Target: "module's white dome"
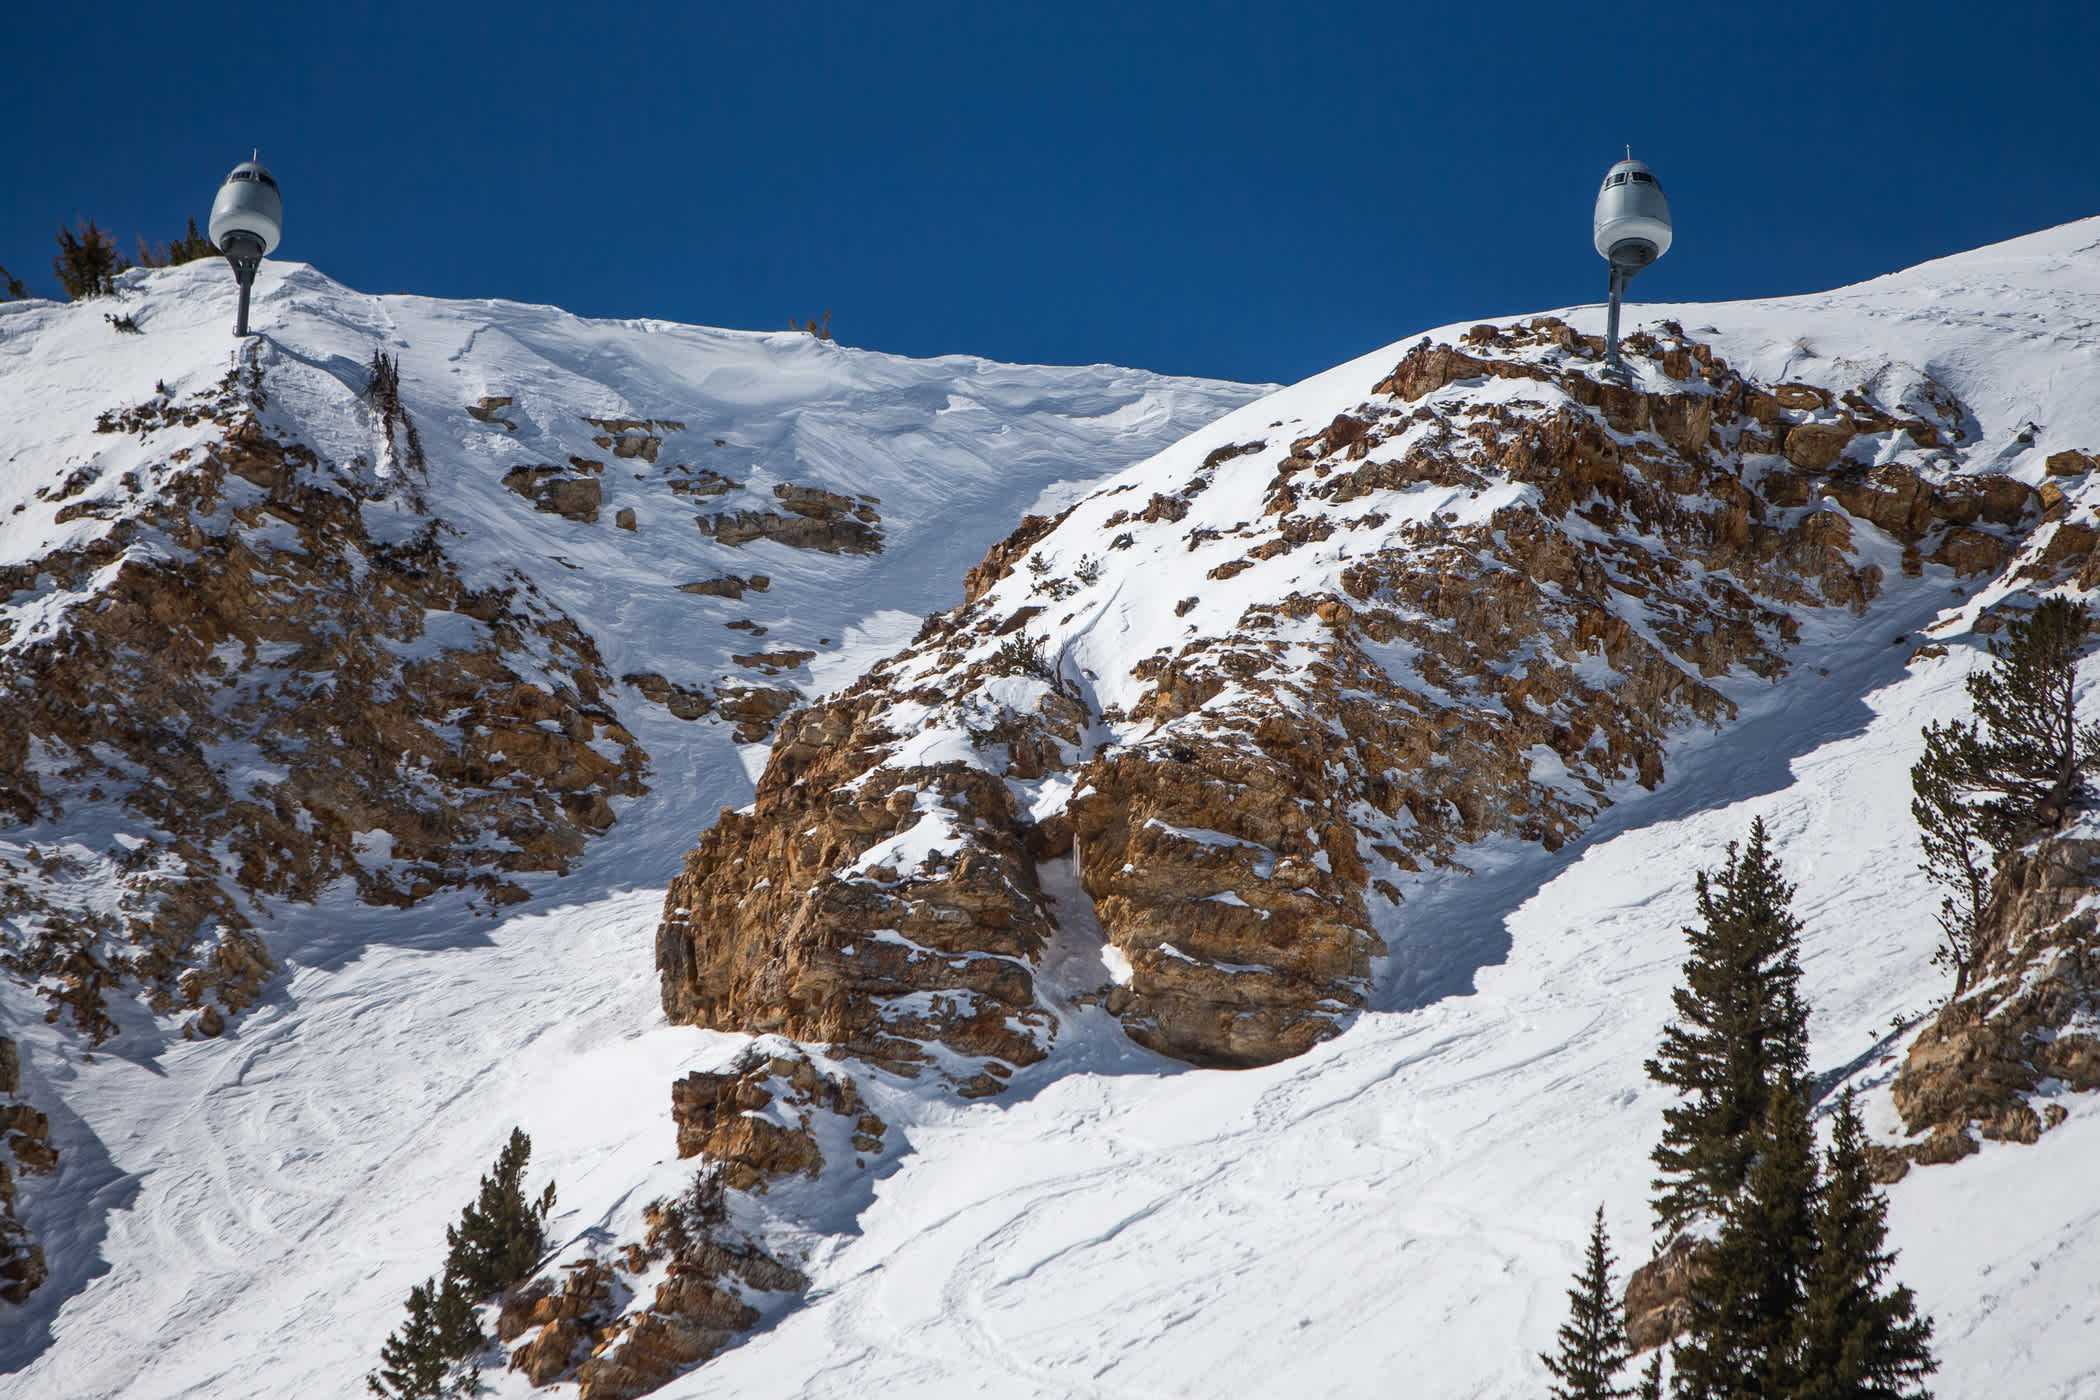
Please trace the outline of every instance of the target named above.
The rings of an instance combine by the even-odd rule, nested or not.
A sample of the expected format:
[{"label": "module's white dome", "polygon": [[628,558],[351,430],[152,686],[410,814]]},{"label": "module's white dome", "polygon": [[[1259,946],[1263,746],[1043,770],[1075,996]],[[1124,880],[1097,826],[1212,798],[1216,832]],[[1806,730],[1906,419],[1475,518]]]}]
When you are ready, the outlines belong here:
[{"label": "module's white dome", "polygon": [[224,252],[230,235],[245,232],[260,238],[264,255],[273,251],[280,241],[282,224],[282,200],[277,184],[266,167],[253,160],[238,164],[229,175],[214,199],[207,230],[211,241]]},{"label": "module's white dome", "polygon": [[1644,242],[1653,246],[1653,253],[1644,262],[1660,257],[1670,246],[1672,234],[1668,203],[1654,174],[1644,162],[1630,158],[1614,164],[1606,176],[1598,194],[1593,221],[1594,244],[1600,256],[1611,258],[1613,248],[1628,242]]}]

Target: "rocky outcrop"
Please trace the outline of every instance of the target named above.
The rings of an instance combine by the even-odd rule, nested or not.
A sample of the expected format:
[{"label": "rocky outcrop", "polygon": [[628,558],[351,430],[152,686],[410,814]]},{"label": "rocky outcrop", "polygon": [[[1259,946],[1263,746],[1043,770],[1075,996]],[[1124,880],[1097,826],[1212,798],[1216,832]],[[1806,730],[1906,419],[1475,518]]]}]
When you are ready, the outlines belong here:
[{"label": "rocky outcrop", "polygon": [[823,1073],[800,1051],[768,1055],[753,1047],[724,1071],[690,1073],[672,1085],[672,1111],[679,1158],[705,1156],[728,1189],[763,1192],[770,1180],[791,1175],[816,1176],[826,1164],[815,1121],[820,1112],[850,1126],[850,1144],[860,1163],[883,1152],[886,1128],[881,1119],[867,1110],[851,1077]]},{"label": "rocky outcrop", "polygon": [[[1052,1019],[1035,1002],[1031,967],[1051,933],[1012,796],[997,776],[958,762],[909,767],[884,766],[893,739],[879,695],[799,713],[784,724],[749,815],[726,810],[671,884],[657,946],[667,1012],[675,1020],[830,1043],[837,1052],[912,1074],[929,1062],[929,1042],[982,1066],[961,1080],[970,1092],[989,1092],[1015,1066],[1043,1058]],[[950,860],[938,849],[941,836],[960,828],[977,834],[964,858]],[[925,853],[909,871],[897,866],[923,844]]]},{"label": "rocky outcrop", "polygon": [[48,1118],[22,1099],[19,1048],[14,1040],[0,1035],[0,1142],[7,1150],[0,1157],[0,1301],[20,1305],[44,1282],[48,1272],[43,1247],[33,1239],[19,1208],[18,1174],[47,1175],[58,1168],[58,1154],[50,1144]]},{"label": "rocky outcrop", "polygon": [[1892,1087],[1893,1101],[1912,1140],[1876,1150],[1876,1176],[1896,1180],[1912,1165],[1951,1162],[1978,1150],[1977,1138],[2030,1143],[2068,1116],[2057,1095],[2100,1089],[2100,1039],[2091,1028],[2100,996],[2100,839],[2067,836],[2042,839],[2001,859],[1979,938],[1971,992],[1943,1007],[1913,1042]]},{"label": "rocky outcrop", "polygon": [[542,466],[521,466],[508,471],[501,481],[504,486],[534,503],[537,509],[585,523],[595,523],[603,500],[603,488],[595,473],[602,473],[602,463],[580,462],[576,469]]},{"label": "rocky outcrop", "polygon": [[[1961,439],[1962,407],[1929,377],[1890,374],[1841,394],[1814,385],[1756,385],[1675,329],[1626,339],[1640,374],[1628,384],[1595,373],[1599,346],[1544,318],[1411,350],[1362,403],[1269,440],[1226,444],[1168,479],[1124,480],[1054,519],[1031,517],[968,575],[964,602],[844,694],[784,722],[752,809],[722,815],[671,888],[657,946],[666,1010],[676,1021],[786,1033],[907,1071],[932,1062],[966,1093],[986,1092],[1044,1053],[1055,1024],[1034,984],[1054,914],[1035,881],[1035,861],[1071,858],[1106,939],[1107,984],[1075,991],[1108,1007],[1139,1042],[1199,1065],[1252,1065],[1299,1053],[1355,1014],[1380,955],[1406,884],[1493,837],[1560,847],[1630,784],[1660,784],[1671,735],[1733,718],[1720,676],[1784,677],[1801,609],[1865,610],[1883,583],[1859,546],[1875,530],[1904,546],[1904,567],[1990,567],[2035,520],[2033,493],[2013,481],[1952,476],[1944,448]],[[1113,615],[1113,634],[1165,643],[1137,656],[1091,629]],[[1177,602],[1157,581],[1168,575],[1204,582]]]},{"label": "rocky outcrop", "polygon": [[1682,1333],[1690,1319],[1692,1289],[1706,1273],[1713,1248],[1711,1241],[1682,1232],[1647,1263],[1635,1269],[1628,1277],[1622,1301],[1627,1340],[1637,1354],[1666,1344]]},{"label": "rocky outcrop", "polygon": [[651,464],[656,462],[667,433],[684,431],[686,425],[682,421],[663,419],[601,418],[585,417],[583,421],[599,431],[592,440],[599,447],[612,452],[617,459],[638,459]]},{"label": "rocky outcrop", "polygon": [[767,511],[742,510],[695,517],[700,530],[722,544],[739,547],[761,538],[791,547],[836,554],[876,554],[883,548],[875,497],[851,497],[813,487],[782,483],[774,487],[774,495],[790,514]]},{"label": "rocky outcrop", "polygon": [[735,1193],[760,1193],[786,1177],[814,1177],[827,1168],[826,1149],[856,1153],[856,1168],[882,1153],[886,1128],[862,1103],[853,1079],[819,1068],[806,1053],[784,1041],[758,1042],[722,1071],[691,1073],[672,1087],[680,1158],[702,1157],[700,1172],[684,1195],[649,1206],[643,1238],[600,1256],[573,1260],[513,1289],[501,1305],[498,1334],[512,1348],[509,1365],[540,1387],[573,1379],[587,1400],[631,1400],[711,1357],[757,1324],[763,1296],[798,1293],[808,1285],[804,1275],[763,1248],[733,1221]]},{"label": "rocky outcrop", "polygon": [[186,1031],[209,1037],[256,997],[272,963],[252,925],[260,900],[310,901],[341,883],[369,904],[407,906],[443,890],[468,889],[492,905],[524,899],[516,874],[564,870],[614,820],[613,799],[641,793],[645,756],[607,702],[613,686],[591,639],[523,582],[471,590],[444,554],[445,527],[434,519],[388,543],[366,530],[370,483],[267,426],[260,374],[239,370],[212,393],[104,417],[104,427],[149,445],[169,428],[210,426],[216,435],[165,452],[151,489],[125,499],[101,537],[0,574],[0,696],[11,720],[0,746],[0,812],[16,828],[61,824],[76,805],[118,802],[138,834],[103,852],[68,841],[12,843],[0,827],[0,905],[8,927],[0,961],[97,1040],[113,1032],[106,997],[133,984],[157,1014],[193,1014]]}]

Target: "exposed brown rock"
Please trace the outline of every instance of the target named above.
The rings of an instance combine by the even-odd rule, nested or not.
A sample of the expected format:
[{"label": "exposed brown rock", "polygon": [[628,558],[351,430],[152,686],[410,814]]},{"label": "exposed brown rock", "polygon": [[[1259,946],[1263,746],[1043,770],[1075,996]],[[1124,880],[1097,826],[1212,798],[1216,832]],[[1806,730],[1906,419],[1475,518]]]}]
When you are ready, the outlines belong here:
[{"label": "exposed brown rock", "polygon": [[1628,1342],[1637,1354],[1668,1343],[1682,1332],[1689,1320],[1691,1290],[1705,1273],[1712,1250],[1712,1243],[1689,1234],[1679,1234],[1656,1256],[1630,1274],[1622,1296]]},{"label": "exposed brown rock", "polygon": [[863,554],[881,553],[882,531],[859,520],[814,518],[799,514],[783,515],[767,512],[739,511],[694,517],[701,531],[723,544],[738,547],[763,538],[789,547],[830,553]]},{"label": "exposed brown rock", "polygon": [[770,577],[763,575],[754,575],[747,577],[729,575],[718,578],[691,582],[680,585],[680,591],[696,595],[724,597],[741,600],[746,590],[763,592],[770,586]]},{"label": "exposed brown rock", "polygon": [[[928,620],[914,644],[846,693],[784,722],[755,807],[708,832],[669,898],[658,951],[668,1014],[716,1027],[779,1031],[907,1069],[929,1039],[984,1066],[958,1084],[965,1093],[993,1092],[1013,1066],[1039,1058],[1053,1022],[1034,1005],[1033,972],[1049,920],[1029,862],[1073,853],[1104,933],[1130,972],[1098,995],[1139,1041],[1201,1064],[1248,1065],[1302,1052],[1361,1007],[1378,939],[1365,898],[1401,896],[1373,859],[1401,874],[1460,863],[1467,845],[1499,834],[1558,848],[1609,802],[1614,782],[1661,783],[1665,741],[1677,726],[1726,723],[1733,707],[1708,681],[1733,671],[1781,677],[1800,607],[1864,608],[1880,590],[1879,570],[1853,562],[1855,520],[1869,519],[1959,569],[2006,549],[2030,498],[2023,487],[1929,482],[1904,465],[1828,473],[1855,439],[1954,437],[1960,406],[1928,384],[1918,395],[1947,421],[1929,424],[1852,392],[1836,425],[1836,397],[1808,386],[1750,386],[1706,347],[1675,336],[1629,339],[1629,353],[1660,358],[1673,386],[1656,394],[1589,375],[1598,348],[1545,319],[1411,350],[1369,401],[1294,442],[1274,464],[1259,521],[1187,531],[1190,551],[1233,533],[1247,542],[1210,577],[1234,578],[1388,516],[1334,517],[1332,505],[1434,485],[1474,492],[1507,480],[1532,493],[1481,524],[1415,521],[1377,550],[1354,545],[1326,587],[1280,589],[1232,623],[1136,662],[1145,690],[1126,713],[1092,715],[1027,630],[1048,604],[1082,607],[1086,564],[1014,576],[1062,520],[1031,518],[970,574],[964,608]],[[918,727],[951,726],[982,759],[927,768],[893,763],[900,706]],[[1119,542],[1180,525],[1209,475],[1104,517]],[[917,868],[873,863],[873,848],[931,821],[952,838]],[[1065,772],[1077,794],[1062,811],[1030,813],[1007,787]],[[1537,399],[1486,402],[1438,390],[1485,377],[1525,381]],[[1084,751],[1095,722],[1143,731],[1143,743]],[[1794,465],[1746,473],[1743,460],[1798,435]],[[987,684],[1020,679],[1028,699],[978,702]],[[1397,646],[1414,659],[1397,673],[1380,656]]]},{"label": "exposed brown rock", "polygon": [[1979,937],[1972,991],[1944,1007],[1914,1040],[1893,1086],[1893,1101],[1914,1141],[1896,1145],[1894,1154],[1921,1165],[1954,1161],[1977,1150],[1972,1131],[1986,1139],[2031,1143],[2053,1122],[2034,1103],[2046,1085],[2074,1092],[2100,1089],[2100,1037],[2071,1027],[2100,1007],[2100,944],[2094,912],[2085,906],[2100,883],[2100,841],[2054,836],[2001,857]]},{"label": "exposed brown rock", "polygon": [[0,1140],[7,1150],[0,1158],[0,1300],[17,1304],[24,1302],[49,1275],[43,1247],[34,1241],[18,1210],[17,1169],[38,1176],[56,1171],[59,1155],[49,1142],[48,1118],[21,1099],[20,1052],[14,1040],[0,1035]]},{"label": "exposed brown rock", "polygon": [[522,466],[513,469],[504,476],[503,485],[534,503],[537,509],[587,523],[596,521],[603,494],[602,484],[593,476],[577,476],[562,468],[539,466]]},{"label": "exposed brown rock", "polygon": [[[852,697],[797,714],[783,724],[751,813],[725,812],[671,885],[657,946],[666,1012],[672,1018],[718,1028],[777,1032],[914,1074],[925,1061],[919,1041],[936,1039],[960,1055],[1022,1065],[1042,1058],[1051,1018],[1035,1005],[1030,964],[1050,934],[1047,916],[1035,899],[1034,863],[1017,834],[1012,798],[998,777],[956,765],[934,769],[876,769],[889,741],[883,696]],[[955,863],[915,874],[903,886],[851,868],[871,846],[919,823],[921,803],[936,811],[935,820],[987,830],[985,843]],[[891,1004],[921,992],[936,993],[929,1003],[901,1012]]]},{"label": "exposed brown rock", "polygon": [[499,416],[497,410],[508,407],[515,401],[511,396],[483,396],[477,404],[466,405],[465,410],[469,417],[481,422],[502,427],[509,431],[516,431],[517,425],[508,419]]},{"label": "exposed brown rock", "polygon": [[1797,424],[1786,432],[1782,451],[1787,460],[1796,466],[1810,471],[1827,471],[1836,464],[1855,435],[1853,427],[1848,423],[1811,423]]},{"label": "exposed brown rock", "polygon": [[[367,487],[260,424],[260,376],[242,369],[177,415],[163,403],[109,425],[146,436],[175,421],[212,425],[220,436],[152,468],[159,486],[88,545],[42,558],[32,568],[70,602],[61,631],[0,657],[0,700],[11,720],[0,746],[0,815],[58,820],[72,803],[115,791],[150,840],[82,863],[0,861],[0,907],[10,931],[0,959],[11,973],[45,986],[53,1008],[98,1039],[112,1032],[106,996],[133,984],[156,1013],[195,1011],[200,1034],[253,1002],[272,967],[236,896],[306,900],[345,880],[370,904],[407,905],[443,889],[473,888],[494,899],[518,872],[563,870],[612,818],[608,797],[639,793],[645,757],[601,700],[610,683],[589,637],[522,586],[470,591],[446,556],[436,523],[395,545],[369,537],[360,508]],[[467,642],[441,649],[414,646],[435,618]],[[35,740],[58,766],[31,767],[25,740]],[[274,777],[224,755],[257,752]],[[113,911],[98,895],[113,881],[124,893]]]},{"label": "exposed brown rock", "polygon": [[703,1154],[720,1168],[723,1184],[731,1189],[762,1192],[770,1179],[790,1175],[815,1175],[825,1163],[811,1128],[812,1115],[820,1110],[853,1121],[857,1150],[879,1155],[886,1130],[879,1117],[867,1112],[851,1077],[829,1075],[817,1069],[801,1051],[769,1056],[754,1047],[725,1072],[689,1074],[672,1085],[672,1116],[677,1128],[677,1150],[681,1159]]}]

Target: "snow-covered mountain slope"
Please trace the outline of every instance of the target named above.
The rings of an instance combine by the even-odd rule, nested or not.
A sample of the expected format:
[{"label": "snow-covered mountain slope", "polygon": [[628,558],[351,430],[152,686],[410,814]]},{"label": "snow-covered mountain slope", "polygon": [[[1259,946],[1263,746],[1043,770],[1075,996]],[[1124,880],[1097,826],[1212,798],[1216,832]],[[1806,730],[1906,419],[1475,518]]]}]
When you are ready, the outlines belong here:
[{"label": "snow-covered mountain slope", "polygon": [[[877,1064],[929,1060],[969,1095],[1013,1084],[991,1125],[965,1116],[885,1183],[817,1305],[708,1366],[708,1393],[1153,1393],[1274,1390],[1315,1357],[1340,1394],[1371,1390],[1400,1357],[1424,1394],[1527,1394],[1596,1198],[1638,1260],[1659,1097],[1639,1071],[1667,1009],[1693,875],[1762,814],[1804,891],[1821,1086],[1869,1086],[1884,1138],[1906,1136],[1884,1093],[1917,1019],[1944,993],[1907,804],[1920,723],[1954,714],[1983,639],[2036,588],[2093,586],[2093,354],[2100,225],[2085,223],[1824,296],[1735,306],[1649,307],[1629,391],[1598,387],[1587,351],[1551,322],[1435,331],[1269,397],[1121,475],[1062,519],[1024,526],[973,577],[969,602],[783,735],[754,810],[711,831],[670,893],[661,953],[672,1014],[730,1028],[783,1016]],[[2023,1393],[2081,1394],[2097,1377],[2053,1295],[2089,1318],[2097,1272],[2033,1241],[2077,1238],[2096,1209],[2089,1192],[2016,1205],[2023,1171],[2054,1184],[2089,1147],[2091,1101],[2044,1077],[2036,1100],[2070,1137],[1909,1175],[1894,1188],[1910,1278],[1942,1318],[1948,1394],[1982,1393],[2016,1354]],[[1298,1062],[1197,1080],[1121,1047],[1115,1021],[1134,1038],[1200,1064],[1297,1053],[1307,1021],[1346,1028]],[[984,902],[989,887],[1014,894],[977,944],[927,914]],[[1952,1194],[2001,1218],[2001,1239],[1969,1240],[1959,1216],[1909,1206]],[[2014,1307],[1964,1274],[2006,1275],[2017,1256],[2044,1282]],[[1366,923],[1390,961],[1370,976],[1328,951]],[[985,976],[984,958],[1030,968],[1035,989]],[[1121,1073],[1087,1075],[1108,1045]]]},{"label": "snow-covered mountain slope", "polygon": [[[1872,518],[1884,502],[1843,508],[1849,567],[1882,567],[1872,599],[1786,603],[1760,643],[1782,666],[1701,676],[1733,709],[1723,725],[1664,724],[1662,780],[1647,791],[1634,770],[1560,787],[1583,810],[1551,853],[1534,832],[1467,831],[1462,874],[1424,861],[1400,903],[1364,902],[1389,955],[1354,983],[1362,1005],[1304,1053],[1253,1069],[1201,1070],[1138,1047],[1087,990],[1114,976],[1085,892],[1062,858],[1031,872],[1059,918],[1039,962],[1053,1036],[987,1100],[958,1102],[940,1078],[841,1064],[887,1132],[868,1165],[778,1182],[747,1217],[810,1281],[803,1302],[659,1395],[1533,1395],[1591,1212],[1601,1199],[1623,1256],[1643,1254],[1647,1158],[1665,1101],[1639,1072],[1666,1015],[1697,871],[1762,815],[1800,895],[1817,1071],[1865,1086],[1876,1132],[1900,1134],[1885,1089],[1903,1047],[1890,1020],[1914,1021],[1945,989],[1930,959],[1934,897],[1916,874],[1906,775],[1923,721],[1957,714],[1985,612],[2028,584],[2077,572],[2050,544],[2093,519],[2082,474],[2044,480],[2051,455],[2100,447],[2100,221],[2088,221],[1829,294],[1734,305],[1634,308],[1632,326],[1672,320],[1747,380],[1840,394],[1886,385],[1889,416],[1928,422],[1904,387],[1930,380],[1952,395],[1943,454],[1910,431],[1846,435],[1939,488],[1995,475],[2066,496],[2026,509],[2008,568],[1967,575],[1906,553]],[[53,1258],[90,1261],[34,1299],[6,1388],[37,1395],[355,1394],[410,1285],[435,1269],[444,1231],[514,1121],[561,1190],[556,1263],[636,1238],[644,1205],[687,1181],[665,1110],[671,1078],[733,1065],[746,1037],[664,1024],[651,959],[666,867],[706,820],[698,802],[664,796],[693,726],[622,703],[652,761],[652,795],[627,803],[566,878],[530,877],[537,901],[464,938],[456,910],[374,910],[338,884],[313,909],[279,910],[270,937],[325,939],[334,956],[301,958],[224,1038],[85,1056],[42,1026],[25,1031],[28,1090],[51,1107],[69,1175],[43,1198]],[[2029,1146],[1992,1143],[1957,1165],[1916,1169],[1890,1189],[1898,1272],[1937,1320],[1941,1395],[2087,1396],[2100,1388],[2095,1105],[2063,1094],[2067,1119]],[[1221,591],[1323,556],[1285,551],[1222,579],[1191,549],[1109,550],[1114,509],[1177,494],[1219,447],[1268,444],[1219,462],[1198,507],[1277,474],[1283,452],[1369,402],[1410,349],[1397,344],[1229,415],[1101,487],[1059,527],[1107,534],[1102,546],[1032,543],[1070,581],[1090,554],[1128,617],[1248,604]],[[597,636],[611,674],[639,673],[664,653],[624,655],[586,568],[552,601]],[[512,393],[508,379],[422,393],[418,332],[402,350],[404,394],[430,448],[438,405]],[[838,686],[919,632],[902,617],[811,683]],[[1167,636],[1129,648],[1093,620],[1096,676],[1123,677]],[[1371,488],[1466,516],[1473,487],[1418,482]],[[1506,381],[1462,376],[1424,396],[1456,413]],[[986,510],[979,548],[1026,510],[1034,483]],[[631,394],[594,417],[678,417]],[[1689,382],[1648,358],[1640,389],[1666,394]],[[525,455],[555,465],[589,439],[554,441]],[[1932,518],[1921,557],[1969,525]],[[1060,652],[1059,613],[1035,622],[1048,657]],[[1021,606],[1036,582],[1018,557],[1007,583]],[[498,1394],[531,1394],[522,1375],[490,1373]],[[952,599],[930,582],[911,610]],[[38,1003],[7,991],[18,1025]],[[480,483],[518,463],[492,453]],[[1599,310],[1559,313],[1595,332]]]},{"label": "snow-covered mountain slope", "polygon": [[[1039,496],[1055,506],[1261,390],[1106,367],[1012,367],[961,356],[919,362],[786,334],[584,320],[548,308],[360,295],[294,263],[264,270],[248,343],[232,340],[224,265],[128,273],[114,301],[0,306],[0,686],[11,721],[0,734],[0,902],[9,975],[0,1006],[21,1053],[20,1119],[59,1150],[55,1174],[16,1169],[20,1214],[53,1273],[0,1336],[7,1365],[55,1366],[65,1394],[109,1390],[141,1357],[54,1342],[47,1328],[104,1264],[102,1240],[143,1185],[142,1215],[182,1232],[199,1212],[154,1199],[174,1162],[214,1162],[225,1126],[183,1147],[155,1134],[188,1118],[160,1093],[190,1094],[164,1065],[217,1033],[198,1069],[215,1077],[250,1034],[306,1046],[293,987],[313,968],[342,973],[373,949],[486,947],[481,918],[663,885],[695,829],[749,793],[748,766],[781,710],[846,678],[954,597],[962,571]],[[375,355],[397,368],[398,389],[374,392]],[[88,1384],[69,1368],[91,1359],[112,1370]]]}]

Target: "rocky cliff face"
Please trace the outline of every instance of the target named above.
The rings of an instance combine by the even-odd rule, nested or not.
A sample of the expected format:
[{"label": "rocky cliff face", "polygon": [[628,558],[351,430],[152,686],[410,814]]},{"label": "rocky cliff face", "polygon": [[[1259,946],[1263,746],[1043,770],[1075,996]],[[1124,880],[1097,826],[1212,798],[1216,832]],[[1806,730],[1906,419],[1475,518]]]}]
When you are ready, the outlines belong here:
[{"label": "rocky cliff face", "polygon": [[1846,391],[1749,381],[1678,328],[1629,338],[1630,383],[1600,374],[1597,343],[1544,318],[1415,347],[1374,385],[1287,397],[1316,412],[1249,431],[1253,410],[1136,469],[1056,519],[1030,518],[970,573],[965,600],[842,694],[784,722],[753,807],[721,815],[670,889],[657,949],[670,1016],[724,1029],[775,1030],[909,1073],[932,1064],[964,1094],[987,1093],[1050,1049],[1058,1021],[1039,981],[1057,913],[1038,885],[1037,862],[1071,859],[1105,936],[1101,983],[1065,990],[1105,1005],[1139,1043],[1199,1065],[1253,1065],[1304,1052],[1362,1007],[1377,958],[1407,955],[1406,886],[1496,839],[1560,847],[1629,786],[1662,783],[1672,735],[1733,718],[1730,678],[1783,679],[1802,616],[1824,608],[1863,612],[1892,569],[1995,573],[2050,503],[2011,478],[1956,474],[1965,410],[1923,373],[1888,369]]},{"label": "rocky cliff face", "polygon": [[253,927],[260,900],[311,901],[343,882],[366,904],[404,906],[453,888],[496,906],[524,898],[514,874],[564,870],[614,819],[612,800],[640,793],[646,756],[610,707],[613,686],[592,639],[521,576],[503,586],[469,589],[445,553],[446,523],[427,516],[400,540],[374,538],[365,508],[415,488],[412,480],[379,481],[270,427],[262,373],[251,367],[188,399],[158,397],[100,422],[135,463],[115,482],[92,461],[46,492],[59,518],[106,519],[108,528],[84,544],[0,571],[0,701],[15,720],[0,747],[0,807],[14,824],[83,834],[127,818],[127,837],[100,851],[77,839],[0,849],[0,913],[8,923],[3,963],[95,1041],[116,1031],[109,999],[134,987],[156,1014],[192,1014],[187,1030],[210,1037],[254,1000],[273,963]]}]

